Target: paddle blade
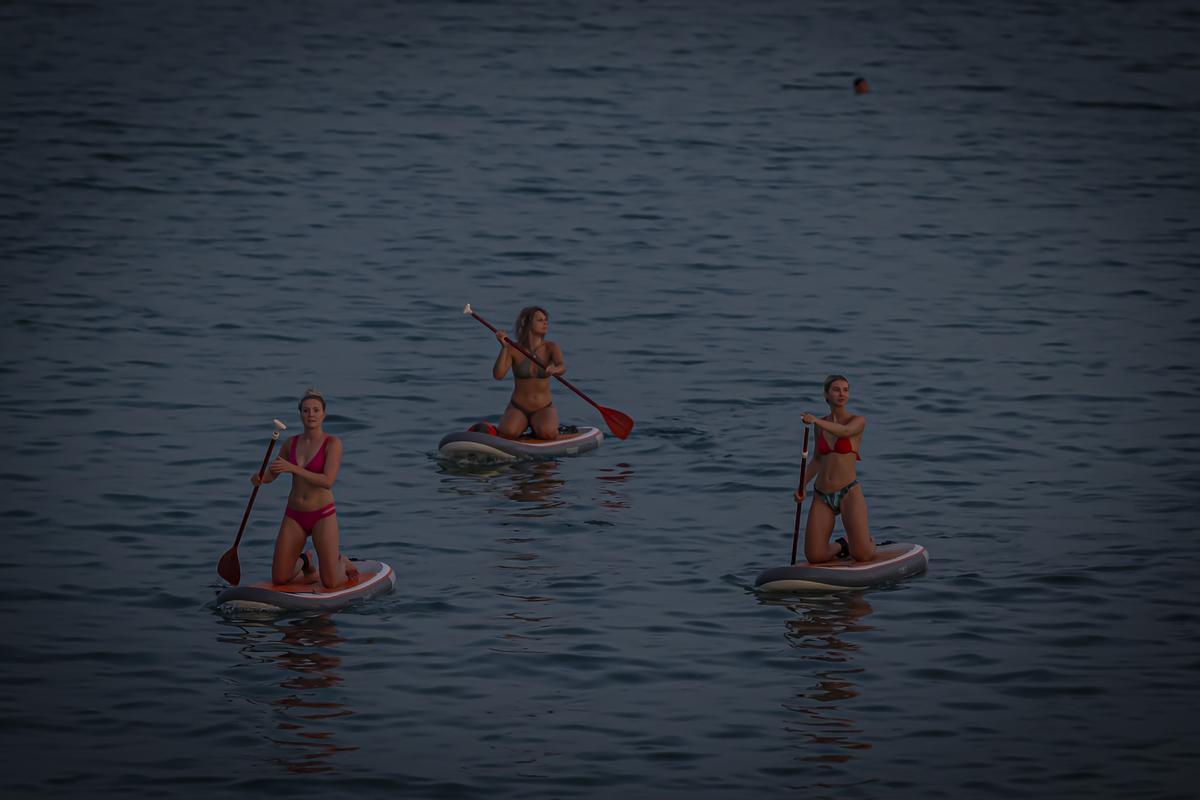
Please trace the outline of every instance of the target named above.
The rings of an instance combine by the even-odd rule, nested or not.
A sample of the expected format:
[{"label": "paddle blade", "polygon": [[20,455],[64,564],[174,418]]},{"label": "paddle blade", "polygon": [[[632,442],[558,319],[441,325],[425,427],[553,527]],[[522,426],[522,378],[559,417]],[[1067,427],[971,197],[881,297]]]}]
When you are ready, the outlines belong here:
[{"label": "paddle blade", "polygon": [[634,426],[634,420],[620,411],[608,408],[597,406],[611,431],[618,438],[624,440],[629,436]]},{"label": "paddle blade", "polygon": [[231,585],[235,586],[239,584],[240,580],[240,564],[235,547],[227,551],[221,558],[218,564],[217,571],[219,576]]}]

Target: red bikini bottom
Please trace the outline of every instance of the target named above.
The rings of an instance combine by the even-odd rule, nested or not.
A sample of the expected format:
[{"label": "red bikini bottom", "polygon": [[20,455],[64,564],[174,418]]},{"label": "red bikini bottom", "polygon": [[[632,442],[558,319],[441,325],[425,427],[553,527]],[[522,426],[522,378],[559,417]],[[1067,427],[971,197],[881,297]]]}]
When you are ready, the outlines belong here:
[{"label": "red bikini bottom", "polygon": [[302,511],[288,507],[285,511],[285,517],[295,520],[301,527],[306,535],[311,536],[313,529],[319,520],[335,515],[336,512],[335,505],[331,503],[315,511]]}]

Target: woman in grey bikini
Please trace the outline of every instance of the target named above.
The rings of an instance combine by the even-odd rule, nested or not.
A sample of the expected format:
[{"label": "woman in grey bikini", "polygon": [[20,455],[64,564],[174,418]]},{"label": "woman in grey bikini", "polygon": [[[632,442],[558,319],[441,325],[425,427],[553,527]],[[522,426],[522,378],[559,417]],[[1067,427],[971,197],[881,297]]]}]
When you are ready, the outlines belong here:
[{"label": "woman in grey bikini", "polygon": [[[803,502],[806,484],[813,480],[815,496],[810,508],[805,535],[805,557],[811,563],[820,563],[849,556],[858,561],[869,561],[875,556],[875,544],[869,533],[867,505],[856,474],[856,464],[861,458],[858,453],[866,423],[865,417],[851,413],[846,407],[849,397],[849,382],[842,375],[831,375],[824,381],[824,394],[830,410],[829,416],[819,418],[806,411],[802,416],[803,425],[815,425],[816,452],[803,484],[795,493],[796,503]],[[829,540],[838,514],[842,516],[846,538],[839,537],[833,544]]]},{"label": "woman in grey bikini", "polygon": [[529,426],[537,438],[552,440],[558,438],[558,418],[550,392],[551,376],[564,374],[565,368],[562,352],[558,345],[545,338],[548,328],[548,313],[541,307],[531,306],[523,309],[518,316],[514,328],[515,340],[536,356],[547,367],[544,371],[509,344],[509,337],[503,330],[496,334],[502,346],[493,368],[493,377],[502,380],[511,368],[514,378],[514,391],[499,424],[499,435],[509,439],[518,439]]}]

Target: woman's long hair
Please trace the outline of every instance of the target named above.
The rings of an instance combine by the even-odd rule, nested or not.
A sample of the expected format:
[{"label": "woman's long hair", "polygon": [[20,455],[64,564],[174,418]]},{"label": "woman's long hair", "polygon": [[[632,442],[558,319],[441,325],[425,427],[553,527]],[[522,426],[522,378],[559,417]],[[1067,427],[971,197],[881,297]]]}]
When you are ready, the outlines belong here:
[{"label": "woman's long hair", "polygon": [[548,318],[548,312],[543,308],[539,306],[529,306],[522,309],[519,314],[514,325],[515,340],[526,347],[530,346],[529,337],[534,314],[540,311]]}]

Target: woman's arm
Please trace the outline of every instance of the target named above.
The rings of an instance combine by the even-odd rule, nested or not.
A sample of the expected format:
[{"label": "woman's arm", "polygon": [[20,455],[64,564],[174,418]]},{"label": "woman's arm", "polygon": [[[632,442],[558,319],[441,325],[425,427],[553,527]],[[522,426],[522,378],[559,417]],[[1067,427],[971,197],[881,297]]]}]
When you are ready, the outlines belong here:
[{"label": "woman's arm", "polygon": [[319,473],[310,471],[282,459],[277,459],[270,468],[273,473],[289,472],[311,484],[320,488],[331,489],[339,472],[343,452],[341,440],[331,435],[326,448],[324,470]]},{"label": "woman's arm", "polygon": [[499,380],[503,379],[512,365],[512,353],[510,348],[507,343],[507,336],[502,330],[495,335],[502,345],[500,352],[497,357],[493,367],[493,375],[494,379]]},{"label": "woman's arm", "polygon": [[[273,482],[278,478],[279,473],[268,466],[264,471],[261,479],[257,472],[251,475],[251,483],[256,486]],[[284,452],[290,439],[285,441],[280,450],[280,454],[277,458],[277,460],[283,457]]]},{"label": "woman's arm", "polygon": [[549,358],[546,364],[546,376],[561,375],[565,374],[565,361],[560,347],[555,343],[551,342],[547,342],[547,349],[549,352]]},{"label": "woman's arm", "polygon": [[322,488],[331,489],[339,473],[343,452],[343,446],[341,441],[338,437],[330,436],[330,441],[327,448],[323,472],[316,473],[301,469],[300,474],[309,482]]},{"label": "woman's arm", "polygon": [[820,473],[824,463],[824,457],[818,454],[814,457],[806,470],[804,484],[807,484],[814,481]]},{"label": "woman's arm", "polygon": [[823,465],[823,457],[818,454],[813,459],[805,471],[803,483],[799,487],[794,493],[794,497],[797,503],[802,502],[806,494],[806,488],[809,483],[814,481],[819,474]]},{"label": "woman's arm", "polygon": [[275,481],[279,474],[271,471],[269,467],[264,472],[261,478],[258,473],[252,473],[250,480],[253,485],[258,485],[267,484]]}]

